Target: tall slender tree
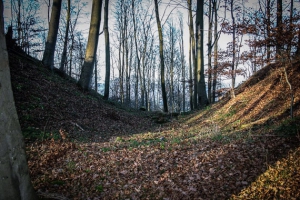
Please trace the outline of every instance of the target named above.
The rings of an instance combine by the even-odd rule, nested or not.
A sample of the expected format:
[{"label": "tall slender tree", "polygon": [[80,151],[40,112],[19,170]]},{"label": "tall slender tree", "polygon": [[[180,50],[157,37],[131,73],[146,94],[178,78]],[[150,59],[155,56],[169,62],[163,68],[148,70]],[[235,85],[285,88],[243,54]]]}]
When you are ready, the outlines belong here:
[{"label": "tall slender tree", "polygon": [[3,1],[0,0],[0,61],[1,59],[0,71],[0,134],[0,199],[6,200],[15,199],[32,200],[37,199],[30,180],[25,151],[23,139],[20,126],[18,119],[17,112],[15,107],[11,85],[8,55],[6,49],[6,43],[4,33],[3,8]]},{"label": "tall slender tree", "polygon": [[95,59],[97,49],[99,34],[101,18],[101,14],[102,0],[93,0],[91,18],[89,33],[87,46],[86,48],[86,52],[83,66],[82,67],[80,78],[78,82],[78,84],[81,88],[85,90],[89,90],[93,72],[93,70]]},{"label": "tall slender tree", "polygon": [[185,65],[184,48],[183,28],[183,19],[181,15],[179,19],[180,29],[180,38],[179,42],[180,52],[180,59],[181,63],[182,81],[183,85],[182,86],[183,91],[182,94],[182,111],[185,112],[186,102],[186,94],[185,90],[186,84],[186,77],[185,73],[186,73]]},{"label": "tall slender tree", "polygon": [[164,61],[163,46],[163,42],[162,29],[160,19],[159,17],[158,4],[157,0],[154,0],[155,5],[155,9],[157,25],[158,29],[159,37],[159,50],[160,54],[161,76],[161,86],[162,92],[163,104],[163,108],[164,112],[168,112],[167,96],[166,92],[165,81],[165,72]]},{"label": "tall slender tree", "polygon": [[69,29],[70,25],[71,11],[71,0],[68,0],[66,22],[67,20],[66,26],[66,30],[64,38],[64,42],[62,56],[61,58],[60,69],[64,74],[65,72],[65,67],[67,64],[67,47],[68,43]]},{"label": "tall slender tree", "polygon": [[54,56],[56,43],[58,30],[59,26],[60,15],[61,11],[61,6],[62,0],[53,0],[50,23],[49,24],[49,28],[48,35],[43,56],[43,60],[42,61],[45,66],[51,69],[53,69],[54,61]]},{"label": "tall slender tree", "polygon": [[109,38],[108,23],[108,12],[109,0],[105,0],[104,13],[104,28],[103,26],[105,37],[105,46],[106,64],[105,82],[104,99],[106,99],[107,100],[109,96],[109,92],[110,76],[110,42]]},{"label": "tall slender tree", "polygon": [[194,22],[192,12],[192,0],[187,0],[188,7],[189,13],[189,21],[190,19],[189,26],[190,40],[191,40],[190,44],[191,58],[190,60],[193,61],[190,63],[193,63],[193,68],[194,72],[193,74],[194,76],[192,80],[191,80],[193,84],[194,88],[193,101],[193,108],[196,109],[198,108],[198,91],[197,75],[197,67],[196,60],[195,45],[196,41],[195,43],[194,27],[193,24]]},{"label": "tall slender tree", "polygon": [[213,4],[214,22],[214,63],[213,72],[212,89],[212,102],[214,103],[216,99],[216,95],[217,77],[218,59],[218,38],[219,40],[218,31],[218,15],[217,10],[218,12],[217,5],[217,0],[213,0]]},{"label": "tall slender tree", "polygon": [[232,55],[231,72],[231,97],[234,98],[235,96],[234,88],[235,88],[236,70],[235,71],[236,55],[236,25],[234,11],[234,0],[230,0],[230,10],[232,21]]},{"label": "tall slender tree", "polygon": [[204,74],[204,48],[203,50],[204,42],[204,29],[203,16],[204,2],[202,1],[197,1],[196,21],[196,33],[197,53],[197,59],[196,64],[197,62],[197,78],[196,76],[198,87],[197,85],[198,93],[197,91],[198,96],[199,106],[203,108],[208,102],[206,91],[205,77]]},{"label": "tall slender tree", "polygon": [[213,23],[213,7],[212,9],[213,4],[212,0],[209,0],[209,4],[208,19],[208,45],[207,43],[208,49],[208,84],[208,98],[209,102],[213,102],[212,97],[212,47],[213,49],[212,42],[212,37],[213,33],[212,29]]},{"label": "tall slender tree", "polygon": [[277,58],[280,58],[281,60],[280,56],[282,56],[282,51],[281,53],[282,49],[282,45],[280,41],[281,41],[280,37],[281,37],[283,27],[282,26],[282,11],[283,13],[282,5],[283,7],[282,2],[282,0],[277,0],[277,18],[276,22],[277,22],[276,26],[277,30],[276,47],[276,53]]}]

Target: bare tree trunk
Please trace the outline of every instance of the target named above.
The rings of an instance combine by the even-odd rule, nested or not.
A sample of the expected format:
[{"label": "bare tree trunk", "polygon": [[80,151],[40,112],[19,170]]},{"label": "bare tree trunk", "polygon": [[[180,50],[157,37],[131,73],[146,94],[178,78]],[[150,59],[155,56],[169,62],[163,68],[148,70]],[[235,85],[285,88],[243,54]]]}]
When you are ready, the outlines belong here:
[{"label": "bare tree trunk", "polygon": [[0,61],[1,59],[0,71],[0,131],[1,129],[0,138],[0,199],[6,200],[15,199],[32,200],[37,199],[30,180],[23,138],[20,125],[19,123],[12,92],[8,56],[4,33],[3,8],[3,1],[0,0]]},{"label": "bare tree trunk", "polygon": [[[131,74],[132,58],[133,57],[132,54],[133,53],[131,50],[130,57],[131,58],[127,58],[129,57],[128,47],[128,43],[126,39],[126,45],[125,43],[126,47],[126,97],[127,101],[126,99],[128,105],[130,105],[131,99],[131,86],[130,82],[131,78],[130,80],[131,75],[129,74]],[[133,46],[132,36],[131,38],[130,36],[130,46]]]},{"label": "bare tree trunk", "polygon": [[72,32],[71,39],[71,45],[69,55],[70,59],[69,64],[69,75],[71,78],[72,73],[72,69],[73,59],[73,50],[74,44],[75,42],[73,33]]},{"label": "bare tree trunk", "polygon": [[203,32],[204,27],[203,20],[203,16],[204,2],[198,1],[197,0],[197,4],[196,23],[196,33],[197,53],[197,81],[198,87],[197,85],[198,93],[197,91],[198,95],[199,106],[202,108],[208,104],[205,81],[204,72],[204,52],[203,48],[204,40],[204,30]]},{"label": "bare tree trunk", "polygon": [[175,47],[174,41],[173,24],[170,27],[170,49],[171,53],[170,58],[170,80],[171,78],[170,89],[171,109],[171,113],[175,112],[174,111],[174,45]]},{"label": "bare tree trunk", "polygon": [[183,19],[181,18],[179,19],[180,25],[180,39],[182,40],[179,40],[180,52],[181,58],[180,56],[181,61],[182,77],[182,86],[183,90],[182,97],[183,104],[182,108],[183,107],[182,111],[185,112],[186,103],[185,99],[186,101],[185,94],[186,96],[185,92],[186,93],[185,89],[186,85],[185,65],[184,54],[184,48],[183,31]]},{"label": "bare tree trunk", "polygon": [[190,20],[189,29],[191,40],[191,48],[193,65],[194,73],[193,81],[194,91],[193,101],[194,105],[194,109],[198,109],[198,87],[197,70],[197,64],[196,60],[195,45],[196,45],[194,33],[193,20],[191,4],[192,4],[192,0],[187,0],[188,4],[189,16]]},{"label": "bare tree trunk", "polygon": [[63,50],[61,59],[60,68],[60,72],[61,70],[64,74],[65,72],[65,67],[67,64],[67,53],[68,37],[69,33],[70,19],[70,8],[71,4],[70,1],[72,0],[68,0],[67,18],[66,21],[67,19],[66,30],[64,39],[64,43]]},{"label": "bare tree trunk", "polygon": [[[270,5],[271,1],[270,3],[271,0],[267,0],[266,12],[267,16],[267,38],[269,39],[271,36],[271,30],[270,32],[271,24],[271,9]],[[269,64],[270,63],[271,53],[270,43],[271,42],[267,41],[267,64]]]},{"label": "bare tree trunk", "polygon": [[236,77],[235,71],[236,53],[236,27],[234,13],[234,2],[235,1],[231,0],[230,6],[231,8],[230,12],[231,10],[232,26],[232,55],[233,53],[232,57],[231,72],[231,97],[234,98],[235,98],[235,94],[234,90],[235,86],[235,75]]},{"label": "bare tree trunk", "polygon": [[161,24],[159,16],[158,5],[158,4],[157,0],[154,0],[155,5],[155,9],[157,25],[158,29],[159,37],[159,46],[160,46],[159,50],[160,54],[161,68],[161,87],[162,91],[163,105],[164,112],[168,112],[167,95],[166,96],[165,79],[165,73],[163,49],[163,40]]},{"label": "bare tree trunk", "polygon": [[125,16],[123,30],[121,31],[122,33],[121,48],[122,46],[122,61],[119,63],[121,63],[120,70],[119,78],[120,82],[120,100],[123,105],[124,101],[124,76],[125,60],[125,36],[126,18]]},{"label": "bare tree trunk", "polygon": [[102,0],[93,0],[92,10],[90,27],[88,41],[86,49],[86,51],[84,63],[82,67],[80,78],[78,84],[82,89],[87,90],[90,88],[90,84],[92,76],[94,64],[96,53],[98,43],[100,24],[101,18],[101,14]]},{"label": "bare tree trunk", "polygon": [[276,45],[276,55],[277,59],[281,59],[280,57],[282,56],[282,52],[281,51],[282,45],[280,41],[281,41],[279,37],[281,37],[282,31],[282,0],[277,0],[277,26],[276,24],[277,28],[277,31],[276,36],[277,34]]},{"label": "bare tree trunk", "polygon": [[192,40],[190,36],[189,41],[189,87],[190,103],[190,109],[193,110],[194,110],[194,106],[193,99],[194,101],[193,94],[193,75],[192,68],[193,70],[192,63],[191,53],[192,49]]},{"label": "bare tree trunk", "polygon": [[107,99],[109,98],[109,94],[110,76],[110,43],[109,39],[108,22],[108,12],[109,0],[105,0],[104,15],[104,27],[105,41],[105,45],[106,65],[105,82],[104,99],[108,100]]},{"label": "bare tree trunk", "polygon": [[56,43],[58,30],[59,26],[60,15],[61,7],[62,0],[53,0],[53,4],[52,9],[50,22],[49,26],[49,30],[44,52],[43,59],[42,61],[44,65],[52,70],[54,66],[54,56]]},{"label": "bare tree trunk", "polygon": [[209,102],[213,102],[212,97],[212,26],[213,22],[212,9],[212,0],[209,0],[209,6],[208,21],[209,25],[208,30],[208,64],[208,100]]},{"label": "bare tree trunk", "polygon": [[18,43],[20,47],[21,45],[21,37],[22,39],[21,34],[21,28],[22,30],[21,25],[21,0],[18,0],[18,9],[17,18],[17,22],[18,38]]},{"label": "bare tree trunk", "polygon": [[216,97],[216,93],[217,77],[218,59],[218,41],[219,37],[218,36],[218,26],[217,9],[217,0],[215,0],[213,1],[214,15],[214,61],[213,76],[212,93],[212,101],[214,104]]},{"label": "bare tree trunk", "polygon": [[95,85],[94,87],[96,92],[98,92],[98,69],[97,71],[98,60],[99,59],[95,58],[95,70],[94,77],[95,81],[94,79]]},{"label": "bare tree trunk", "polygon": [[132,15],[134,31],[134,36],[136,52],[137,64],[135,72],[136,70],[136,80],[135,91],[135,95],[136,109],[138,106],[138,91],[139,77],[140,67],[141,63],[138,49],[137,38],[137,30],[135,18],[135,11],[134,0],[132,2]]},{"label": "bare tree trunk", "polygon": [[[289,28],[289,32],[292,33],[293,25],[293,18],[294,14],[293,16],[294,10],[294,0],[291,0],[290,9],[290,13]],[[289,41],[288,47],[287,48],[289,58],[291,56],[292,46],[292,37]]]}]

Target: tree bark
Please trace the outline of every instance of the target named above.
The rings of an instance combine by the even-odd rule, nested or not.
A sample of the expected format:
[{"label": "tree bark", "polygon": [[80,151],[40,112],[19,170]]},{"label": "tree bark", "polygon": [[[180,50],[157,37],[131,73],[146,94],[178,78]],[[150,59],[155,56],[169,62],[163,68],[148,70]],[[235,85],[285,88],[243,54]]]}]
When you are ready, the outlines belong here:
[{"label": "tree bark", "polygon": [[54,55],[57,37],[59,25],[60,15],[61,10],[61,6],[62,0],[54,0],[53,3],[52,8],[51,17],[49,25],[49,29],[46,43],[42,61],[45,66],[52,70],[54,66]]},{"label": "tree bark", "polygon": [[161,68],[161,86],[162,92],[163,104],[163,108],[164,112],[168,112],[167,95],[166,96],[165,79],[165,73],[163,49],[163,40],[161,24],[159,16],[158,8],[158,4],[157,0],[154,0],[155,5],[155,9],[157,25],[158,29],[159,37],[159,50],[160,54]]},{"label": "tree bark", "polygon": [[204,27],[203,20],[203,16],[204,2],[202,1],[197,1],[196,23],[196,33],[197,53],[197,81],[198,87],[197,85],[198,93],[197,91],[198,95],[199,106],[202,108],[208,104],[208,100],[207,98],[205,81],[204,70],[204,52],[203,48],[204,40],[204,30],[203,32]]},{"label": "tree bark", "polygon": [[17,199],[30,200],[37,199],[30,180],[25,151],[23,138],[14,102],[11,85],[9,64],[4,33],[3,10],[3,1],[0,0],[0,59],[1,61],[0,70],[0,139],[0,199],[3,200]]},{"label": "tree bark", "polygon": [[92,11],[91,16],[91,20],[88,39],[88,43],[87,44],[85,58],[84,63],[82,67],[80,78],[78,82],[78,84],[81,88],[85,90],[89,90],[90,88],[90,84],[92,77],[93,70],[96,54],[98,42],[99,34],[100,27],[101,15],[102,0],[93,0]]},{"label": "tree bark", "polygon": [[108,23],[108,12],[109,0],[105,0],[104,15],[104,26],[105,42],[105,46],[106,64],[105,82],[104,99],[106,99],[106,101],[109,97],[109,93],[110,75],[110,42],[109,38]]}]

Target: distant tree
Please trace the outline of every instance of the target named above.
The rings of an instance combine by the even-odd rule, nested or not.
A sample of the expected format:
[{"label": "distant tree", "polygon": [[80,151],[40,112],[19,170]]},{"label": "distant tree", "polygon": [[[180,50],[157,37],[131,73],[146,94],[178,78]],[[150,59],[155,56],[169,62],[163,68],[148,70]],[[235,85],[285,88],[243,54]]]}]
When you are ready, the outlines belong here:
[{"label": "distant tree", "polygon": [[54,61],[54,55],[57,37],[59,25],[60,15],[61,10],[61,6],[62,0],[53,0],[53,4],[52,9],[50,22],[49,27],[48,35],[45,47],[45,49],[42,62],[47,67],[51,69],[53,69]]},{"label": "distant tree", "polygon": [[282,45],[283,45],[281,41],[280,43],[283,31],[281,30],[283,30],[282,17],[283,12],[282,5],[283,7],[282,2],[282,0],[277,0],[277,17],[276,24],[277,32],[276,36],[277,34],[276,41],[276,53],[277,58],[278,58],[282,59],[280,58],[282,55]]},{"label": "distant tree", "polygon": [[234,10],[234,1],[232,0],[230,0],[230,10],[232,21],[232,55],[231,72],[231,97],[235,97],[235,94],[234,90],[236,78],[235,66],[236,60],[236,29],[237,27],[235,19]]},{"label": "distant tree", "polygon": [[62,54],[60,66],[60,70],[64,73],[65,73],[65,67],[67,64],[67,50],[68,40],[70,24],[71,10],[71,0],[68,0],[66,20],[67,21],[65,34],[64,39],[63,51]]},{"label": "distant tree", "polygon": [[105,50],[106,60],[105,58],[106,64],[105,82],[104,99],[106,99],[107,100],[109,96],[109,92],[110,74],[110,42],[109,38],[108,23],[108,12],[109,0],[105,0],[104,13],[104,28],[103,26],[105,37]]},{"label": "distant tree", "polygon": [[[45,27],[41,24],[42,20],[40,18],[36,17],[39,13],[40,9],[40,2],[36,1],[26,1],[16,0],[14,1],[10,1],[10,5],[5,5],[11,7],[11,19],[10,17],[12,29],[14,32],[13,37],[18,45],[20,47],[28,54],[35,56],[34,52],[35,53],[40,51],[42,37],[38,37],[45,31]],[[4,3],[8,4],[8,0]]]},{"label": "distant tree", "polygon": [[138,105],[138,97],[139,79],[140,78],[139,74],[141,66],[141,62],[139,50],[138,41],[138,35],[137,33],[138,31],[136,19],[135,5],[135,1],[133,0],[132,1],[132,6],[131,4],[132,12],[132,16],[134,32],[134,41],[136,52],[136,66],[135,70],[136,74],[135,93],[136,108]]},{"label": "distant tree", "polygon": [[80,78],[78,82],[78,84],[81,88],[85,90],[89,90],[93,72],[93,70],[95,59],[97,49],[99,34],[100,27],[101,15],[102,0],[93,0],[91,18],[87,47],[86,48],[86,52],[83,66],[82,67]]},{"label": "distant tree", "polygon": [[167,97],[165,83],[165,72],[164,61],[163,46],[163,42],[162,29],[160,19],[159,17],[158,4],[157,0],[154,0],[155,6],[156,19],[157,23],[159,38],[159,47],[160,57],[161,75],[161,84],[162,92],[163,104],[163,108],[164,112],[168,112],[168,108]]},{"label": "distant tree", "polygon": [[185,63],[184,48],[184,44],[183,29],[184,29],[183,25],[183,21],[182,14],[179,18],[179,22],[180,30],[179,39],[180,55],[181,69],[181,73],[182,79],[181,77],[183,91],[182,92],[182,111],[185,112],[186,106],[186,72],[185,66],[186,67]]},{"label": "distant tree", "polygon": [[33,200],[37,198],[35,194],[30,180],[23,139],[14,102],[11,85],[8,55],[6,49],[6,45],[4,33],[3,10],[3,1],[0,0],[0,58],[1,62],[0,69],[0,128],[0,179],[1,177],[0,186],[0,199],[6,200],[15,199]]}]

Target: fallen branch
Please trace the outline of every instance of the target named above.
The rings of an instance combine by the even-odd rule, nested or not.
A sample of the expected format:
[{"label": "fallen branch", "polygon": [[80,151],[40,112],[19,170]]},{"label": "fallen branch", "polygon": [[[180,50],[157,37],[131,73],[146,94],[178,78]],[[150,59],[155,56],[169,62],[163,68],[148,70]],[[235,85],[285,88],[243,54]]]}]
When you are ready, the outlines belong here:
[{"label": "fallen branch", "polygon": [[84,131],[84,130],[81,126],[76,123],[71,121],[70,123],[76,126],[81,130]]}]

